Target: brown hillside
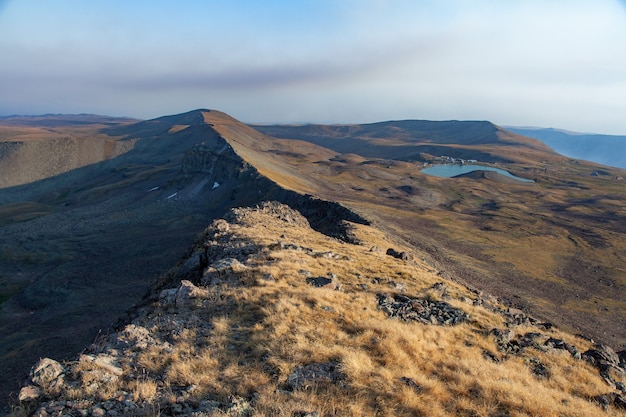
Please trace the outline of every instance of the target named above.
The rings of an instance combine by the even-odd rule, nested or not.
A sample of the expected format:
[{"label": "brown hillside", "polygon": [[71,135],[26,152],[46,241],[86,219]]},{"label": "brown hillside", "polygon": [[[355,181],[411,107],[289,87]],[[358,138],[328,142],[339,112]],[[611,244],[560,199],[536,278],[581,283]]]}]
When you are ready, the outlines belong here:
[{"label": "brown hillside", "polygon": [[[368,160],[359,162],[338,156],[329,159],[310,156],[306,165],[287,154],[281,156],[285,164],[298,167],[300,175],[317,184],[314,194],[322,198],[341,202],[425,254],[450,277],[495,294],[548,320],[620,348],[626,347],[626,211],[626,189],[623,182],[624,172],[560,156],[535,140],[513,134],[485,122],[445,122],[426,124],[431,130],[425,130],[419,122],[413,135],[410,130],[411,122],[399,122],[394,135],[393,122],[370,125],[322,126],[271,126],[258,128],[266,133],[306,140],[348,153],[358,154]],[[478,162],[500,161],[491,166],[503,168],[519,176],[537,180],[534,184],[466,178],[453,179],[430,177],[421,173],[424,145],[428,141],[439,144],[436,150],[444,155],[465,158],[477,155]],[[608,175],[592,176],[601,167]],[[443,140],[438,138],[448,134],[459,135]],[[257,141],[270,140],[259,135]]]},{"label": "brown hillside", "polygon": [[[209,416],[462,416],[620,416],[623,397],[610,393],[611,389],[587,359],[601,352],[589,342],[550,328],[485,296],[448,281],[418,259],[404,260],[385,254],[386,247],[403,250],[376,229],[353,223],[350,231],[362,244],[348,244],[313,231],[300,213],[277,203],[266,203],[254,209],[237,209],[211,224],[178,267],[169,273],[135,314],[135,319],[115,333],[99,339],[75,360],[63,365],[47,359],[40,362],[29,386],[21,390],[23,401],[12,416],[53,413],[62,415]],[[619,381],[620,365],[611,365],[604,379]]]}]

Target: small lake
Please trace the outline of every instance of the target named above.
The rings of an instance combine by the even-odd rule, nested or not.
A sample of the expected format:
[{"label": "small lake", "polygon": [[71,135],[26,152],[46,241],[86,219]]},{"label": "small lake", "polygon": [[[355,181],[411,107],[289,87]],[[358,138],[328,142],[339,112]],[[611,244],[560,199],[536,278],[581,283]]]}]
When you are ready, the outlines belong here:
[{"label": "small lake", "polygon": [[479,170],[486,171],[493,171],[513,179],[523,182],[535,182],[532,180],[518,177],[504,170],[487,166],[473,165],[446,164],[444,165],[435,165],[419,171],[425,174],[435,176],[449,178]]}]

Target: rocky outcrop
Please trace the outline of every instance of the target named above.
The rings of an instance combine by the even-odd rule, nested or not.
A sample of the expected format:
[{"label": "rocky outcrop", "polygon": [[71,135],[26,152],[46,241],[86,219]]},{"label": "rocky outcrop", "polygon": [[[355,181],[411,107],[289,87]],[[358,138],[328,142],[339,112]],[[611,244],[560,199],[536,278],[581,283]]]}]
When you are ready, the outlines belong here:
[{"label": "rocky outcrop", "polygon": [[432,301],[427,299],[413,298],[401,295],[378,294],[378,304],[379,308],[392,317],[408,321],[412,320],[420,322],[424,324],[443,325],[456,325],[466,321],[470,318],[465,312],[443,301]]}]

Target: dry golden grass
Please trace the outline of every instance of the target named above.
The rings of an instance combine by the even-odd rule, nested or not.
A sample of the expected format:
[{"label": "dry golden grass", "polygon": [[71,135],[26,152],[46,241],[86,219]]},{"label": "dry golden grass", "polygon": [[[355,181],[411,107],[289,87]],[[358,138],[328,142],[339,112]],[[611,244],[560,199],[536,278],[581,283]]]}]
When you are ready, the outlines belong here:
[{"label": "dry golden grass", "polygon": [[[241,224],[230,227],[232,233],[269,247],[280,240],[298,245],[300,249],[271,249],[265,252],[265,263],[258,258],[246,272],[253,280],[251,286],[225,285],[209,288],[211,302],[193,312],[211,325],[210,335],[199,338],[193,328],[181,331],[171,353],[149,349],[142,353],[140,362],[148,372],[167,375],[166,385],[175,386],[195,385],[194,398],[227,401],[231,396],[254,397],[255,416],[289,416],[300,410],[319,411],[320,415],[379,416],[409,415],[428,416],[462,415],[473,416],[579,416],[620,415],[616,409],[604,411],[588,398],[610,391],[594,369],[563,351],[528,349],[518,356],[501,353],[486,330],[504,326],[503,317],[483,307],[467,303],[477,295],[449,281],[446,301],[470,314],[470,322],[452,327],[426,325],[390,319],[376,307],[376,293],[393,292],[386,280],[406,284],[406,295],[438,298],[442,296],[430,288],[441,279],[420,262],[404,262],[369,249],[374,246],[385,248],[393,246],[380,232],[365,226],[355,226],[357,235],[364,241],[364,245],[349,245],[303,228],[253,212]],[[287,391],[287,378],[297,366],[329,362],[337,363],[341,374],[340,382],[318,381],[305,390]],[[343,291],[312,287],[306,283],[306,276],[326,276],[331,271],[342,283]],[[145,380],[137,381],[134,390],[136,397],[148,399],[155,396],[154,387]],[[585,350],[589,344],[557,330],[541,331],[550,336],[561,338]],[[549,378],[540,378],[533,374],[530,364],[536,358],[549,369]],[[538,330],[531,326],[518,326],[514,331],[518,334]],[[489,359],[483,352],[489,352],[500,358],[499,363]]]},{"label": "dry golden grass", "polygon": [[[403,249],[374,228],[354,224],[354,232],[364,244],[355,246],[322,235],[309,228],[285,222],[260,211],[247,211],[229,226],[230,242],[243,241],[259,245],[260,249],[243,261],[248,267],[231,270],[228,282],[207,287],[203,297],[185,309],[156,303],[140,321],[159,342],[139,351],[135,359],[123,362],[124,376],[94,393],[89,377],[98,378],[97,367],[86,359],[73,368],[81,377],[81,384],[65,393],[71,399],[95,398],[103,401],[127,392],[148,411],[180,401],[179,387],[187,387],[188,400],[197,403],[206,400],[227,404],[235,397],[251,400],[255,416],[293,416],[296,412],[317,411],[322,416],[527,416],[558,417],[573,416],[617,416],[623,414],[613,407],[604,410],[589,399],[612,391],[593,367],[562,350],[526,348],[519,354],[504,354],[488,330],[506,327],[505,318],[494,310],[503,307],[491,298],[486,307],[472,303],[479,295],[458,284],[446,281],[446,292],[432,289],[442,278],[420,260],[403,261],[384,254],[384,248]],[[471,320],[456,326],[435,326],[389,318],[377,306],[377,294],[398,292],[389,284],[405,284],[405,295],[444,301],[468,313]],[[311,380],[301,390],[289,387],[289,376],[301,365],[334,363],[339,373],[338,380]],[[560,338],[584,351],[592,344],[556,329],[545,330],[529,325],[511,327],[516,335],[539,331],[547,337]],[[306,282],[306,277],[322,277],[333,272],[343,286],[341,291],[313,287]],[[538,377],[533,371],[533,363],[544,364],[548,377]],[[279,241],[295,245],[280,249]]]}]

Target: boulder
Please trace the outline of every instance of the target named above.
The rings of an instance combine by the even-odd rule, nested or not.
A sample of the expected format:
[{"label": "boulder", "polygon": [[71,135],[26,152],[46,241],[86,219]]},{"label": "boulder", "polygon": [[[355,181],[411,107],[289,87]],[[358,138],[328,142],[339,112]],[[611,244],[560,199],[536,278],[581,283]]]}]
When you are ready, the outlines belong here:
[{"label": "boulder", "polygon": [[610,347],[605,345],[600,344],[596,344],[593,348],[586,351],[582,354],[582,358],[586,360],[602,371],[606,370],[610,368],[620,368],[620,358],[616,352]]},{"label": "boulder", "polygon": [[332,290],[336,290],[340,291],[342,289],[342,285],[338,280],[335,274],[329,273],[327,277],[312,277],[305,279],[308,284],[318,288],[323,288]]},{"label": "boulder", "polygon": [[556,349],[566,350],[576,359],[581,359],[581,354],[577,347],[564,341],[560,339],[556,339],[551,337],[543,345]]},{"label": "boulder", "polygon": [[394,249],[394,248],[391,248],[387,249],[386,254],[395,258],[407,261],[411,259],[410,255],[406,252],[400,252]]},{"label": "boulder", "polygon": [[626,350],[622,350],[622,351],[617,352],[617,354],[620,360],[620,366],[624,369],[626,370]]},{"label": "boulder", "polygon": [[43,358],[38,361],[31,371],[31,381],[36,385],[43,388],[46,388],[63,375],[66,371],[64,367],[58,362],[49,358]]}]

